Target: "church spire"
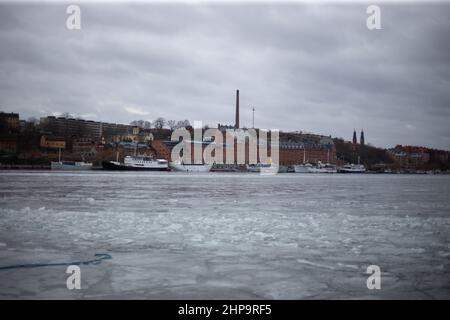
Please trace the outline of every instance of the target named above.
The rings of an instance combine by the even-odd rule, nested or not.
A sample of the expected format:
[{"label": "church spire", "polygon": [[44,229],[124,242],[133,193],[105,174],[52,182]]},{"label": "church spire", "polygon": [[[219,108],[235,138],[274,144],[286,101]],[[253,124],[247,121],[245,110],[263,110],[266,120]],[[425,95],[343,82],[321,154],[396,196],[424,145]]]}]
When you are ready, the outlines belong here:
[{"label": "church spire", "polygon": [[365,131],[361,130],[360,141],[360,145],[364,146],[363,145],[365,144],[364,133],[364,132]]},{"label": "church spire", "polygon": [[357,143],[357,139],[356,130],[354,130],[353,137],[353,144],[356,145]]}]

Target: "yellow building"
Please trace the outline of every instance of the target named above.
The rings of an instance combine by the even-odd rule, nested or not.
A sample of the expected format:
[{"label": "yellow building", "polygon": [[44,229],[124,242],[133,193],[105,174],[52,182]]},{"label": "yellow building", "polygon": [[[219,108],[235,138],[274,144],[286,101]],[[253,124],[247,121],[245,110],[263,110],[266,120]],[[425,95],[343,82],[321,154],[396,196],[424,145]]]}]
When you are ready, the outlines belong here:
[{"label": "yellow building", "polygon": [[42,135],[40,141],[40,147],[45,148],[65,149],[66,147],[66,143],[64,139],[63,138],[46,136],[47,135]]}]

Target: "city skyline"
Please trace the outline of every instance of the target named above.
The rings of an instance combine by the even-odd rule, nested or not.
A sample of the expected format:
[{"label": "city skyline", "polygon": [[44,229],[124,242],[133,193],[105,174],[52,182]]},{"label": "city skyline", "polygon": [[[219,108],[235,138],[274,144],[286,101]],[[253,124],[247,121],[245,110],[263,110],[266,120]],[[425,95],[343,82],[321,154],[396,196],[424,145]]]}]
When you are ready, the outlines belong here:
[{"label": "city skyline", "polygon": [[364,5],[273,5],[269,4],[199,5],[82,5],[82,30],[67,30],[65,23],[67,16],[64,5],[29,5],[25,7],[1,3],[0,19],[2,26],[0,56],[0,107],[2,111],[19,113],[22,119],[69,112],[89,120],[128,124],[134,120],[154,120],[158,117],[180,120],[200,121],[211,126],[234,122],[234,91],[240,88],[241,110],[241,126],[252,127],[252,109],[255,108],[255,126],[263,128],[311,132],[350,140],[353,130],[364,129],[366,142],[378,147],[389,148],[397,144],[418,145],[440,149],[450,149],[449,108],[450,99],[447,90],[450,77],[447,36],[450,31],[448,20],[449,5],[436,4],[425,7],[418,5],[381,5],[383,29],[370,31],[365,26],[366,13]]}]

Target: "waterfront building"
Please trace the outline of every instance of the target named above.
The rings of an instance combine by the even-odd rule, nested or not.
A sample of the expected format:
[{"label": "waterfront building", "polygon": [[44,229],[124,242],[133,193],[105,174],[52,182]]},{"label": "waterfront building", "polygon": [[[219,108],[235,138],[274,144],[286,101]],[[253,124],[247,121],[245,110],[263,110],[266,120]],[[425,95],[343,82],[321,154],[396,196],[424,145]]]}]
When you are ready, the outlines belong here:
[{"label": "waterfront building", "polygon": [[19,132],[20,128],[19,114],[15,113],[10,113],[0,112],[0,133],[5,134],[16,134]]},{"label": "waterfront building", "polygon": [[18,134],[20,130],[20,126],[19,115],[16,113],[10,113],[0,112],[0,154],[14,154],[17,152],[18,144]]},{"label": "waterfront building", "polygon": [[[324,136],[311,134],[304,134],[296,132],[280,132],[279,137],[279,164],[287,166],[308,162],[316,163],[320,161],[324,163],[336,163],[336,151],[332,138]],[[233,163],[237,164],[238,154],[242,157],[244,164],[255,164],[261,162],[259,146],[259,141],[254,145],[250,144],[247,138],[250,134],[249,130],[244,128],[240,128],[239,110],[240,106],[239,101],[239,90],[236,90],[235,119],[234,125],[230,125],[218,124],[217,128],[222,135],[222,147],[213,151],[212,156],[216,156],[215,151],[221,151],[222,153],[218,158],[224,163]],[[171,161],[176,161],[180,159],[171,159],[171,154],[173,147],[179,143],[161,139],[152,140],[152,146],[157,153],[157,157]],[[202,141],[191,141],[190,149],[191,151],[191,163],[195,160],[200,163],[209,159],[194,159],[194,148],[200,144],[202,152],[212,143],[217,143],[214,141],[205,139]],[[227,159],[227,150],[229,141],[235,141],[234,148],[231,152],[232,159]],[[240,134],[240,138],[233,137],[228,130],[239,130]],[[271,158],[270,149],[270,135],[268,135],[267,147],[268,155]]]},{"label": "waterfront building", "polygon": [[336,163],[336,150],[333,144],[316,143],[294,142],[290,141],[288,142],[280,141],[279,160],[281,165],[289,166],[298,164],[307,163],[318,163],[319,161],[323,163]]},{"label": "waterfront building", "polygon": [[409,169],[421,167],[430,162],[432,152],[433,151],[423,147],[413,146],[407,146],[397,145],[396,147],[392,148],[387,151],[389,155],[396,165],[400,166],[398,167]]},{"label": "waterfront building", "polygon": [[60,149],[65,149],[66,147],[66,142],[64,138],[62,137],[52,136],[46,135],[42,135],[40,139],[40,146],[41,148]]},{"label": "waterfront building", "polygon": [[40,119],[40,124],[41,128],[44,132],[48,132],[58,136],[62,136],[67,138],[80,137],[88,137],[100,140],[103,136],[103,138],[111,136],[121,136],[129,134],[133,135],[133,126],[129,125],[110,123],[100,122],[96,121],[61,117],[49,116]]},{"label": "waterfront building", "polygon": [[17,152],[17,148],[18,142],[17,136],[13,135],[0,134],[0,154],[14,154]]}]

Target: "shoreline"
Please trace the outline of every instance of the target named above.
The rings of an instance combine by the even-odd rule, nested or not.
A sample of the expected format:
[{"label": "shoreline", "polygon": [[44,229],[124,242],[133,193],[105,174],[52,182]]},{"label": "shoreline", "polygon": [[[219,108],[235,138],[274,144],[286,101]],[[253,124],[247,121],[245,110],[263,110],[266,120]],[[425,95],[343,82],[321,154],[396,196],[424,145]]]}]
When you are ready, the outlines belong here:
[{"label": "shoreline", "polygon": [[[338,173],[340,172],[332,173],[306,173],[284,172],[280,172],[277,174],[309,175],[307,176],[324,175],[368,175],[427,175],[431,176],[436,175],[449,175],[450,172],[446,171],[442,171],[438,172],[434,171],[426,172],[383,172],[367,171],[364,173]],[[0,165],[0,171],[42,171],[65,172],[78,172],[80,171],[62,170],[51,170],[51,165]],[[90,170],[83,170],[83,172],[90,171],[118,172],[117,171],[104,169],[100,166],[98,167],[94,167]],[[259,174],[255,172],[240,171],[238,172],[211,171],[208,173],[238,173]]]}]

